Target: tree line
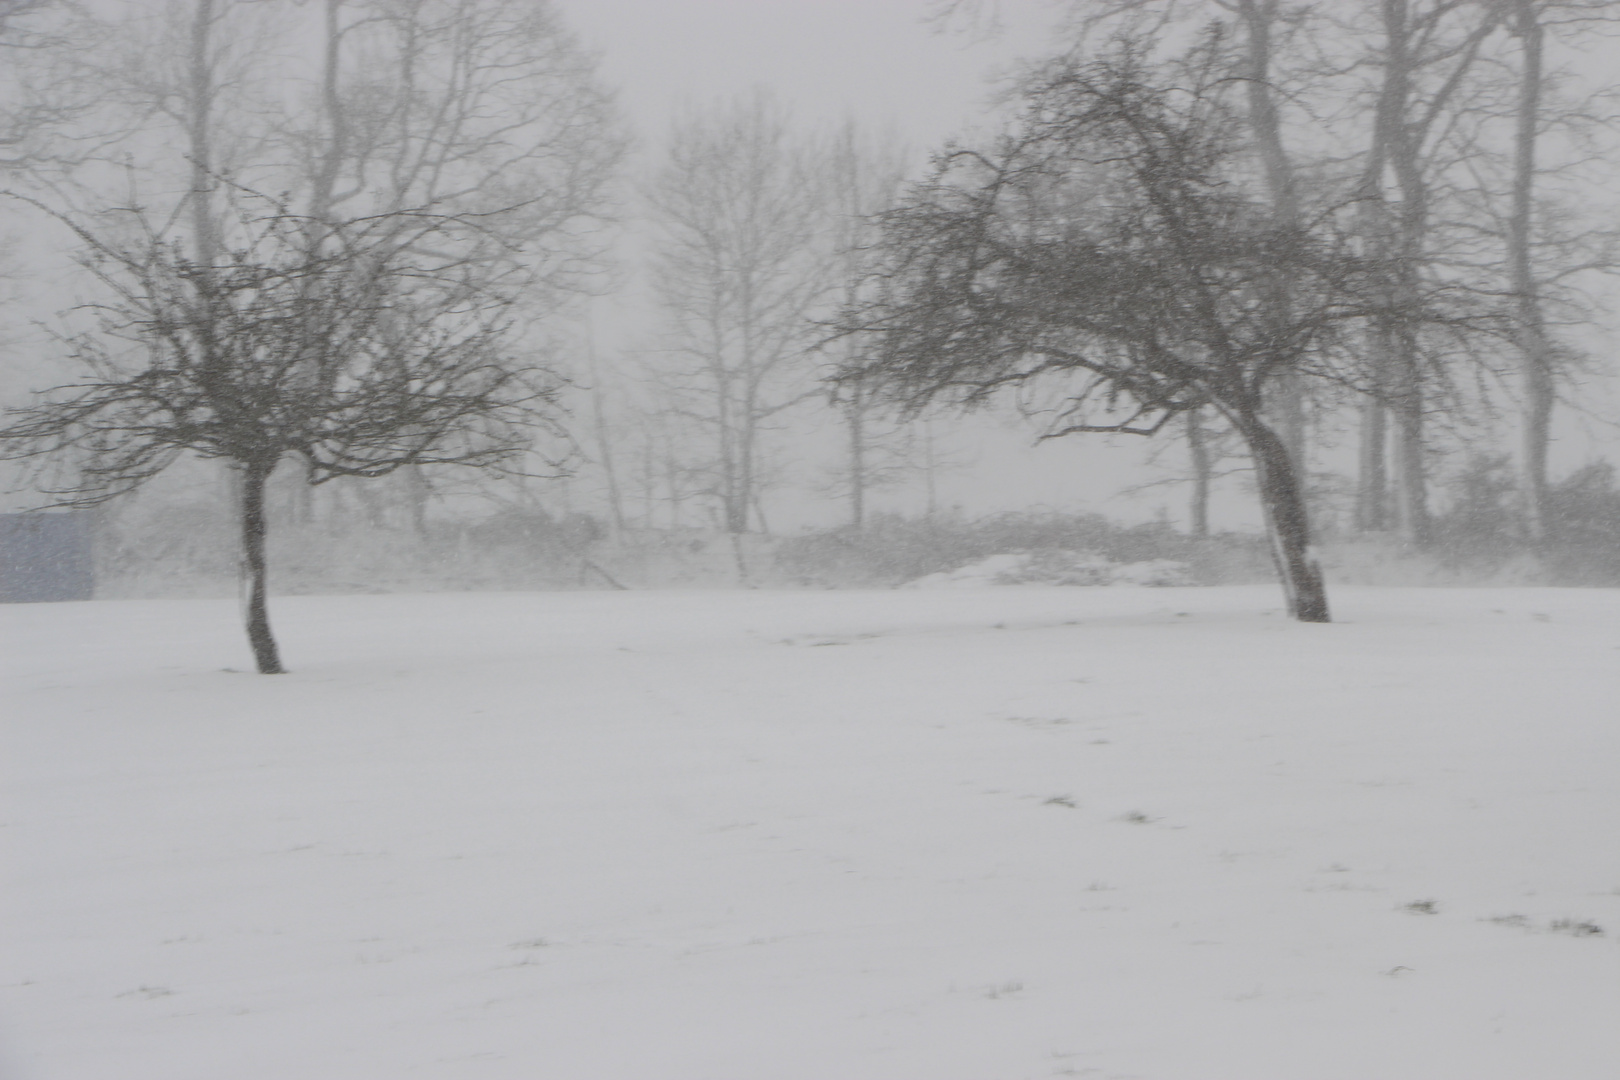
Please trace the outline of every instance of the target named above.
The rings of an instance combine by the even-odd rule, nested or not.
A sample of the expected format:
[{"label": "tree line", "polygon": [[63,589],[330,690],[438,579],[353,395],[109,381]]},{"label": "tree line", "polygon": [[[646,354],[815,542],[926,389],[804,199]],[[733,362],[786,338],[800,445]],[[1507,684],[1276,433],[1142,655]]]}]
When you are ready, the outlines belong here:
[{"label": "tree line", "polygon": [[[756,99],[715,107],[671,133],[669,163],[651,184],[650,215],[664,229],[655,274],[670,324],[628,368],[638,401],[625,426],[664,474],[641,470],[628,486],[681,521],[682,502],[715,509],[715,522],[733,533],[765,527],[758,493],[773,483],[771,429],[783,406],[824,392],[814,379],[829,372],[847,441],[836,485],[859,529],[871,489],[928,466],[924,421],[942,424],[950,408],[1009,401],[1032,417],[1041,438],[1090,430],[1156,435],[1181,447],[1193,531],[1208,532],[1211,487],[1235,467],[1253,473],[1284,580],[1314,581],[1311,519],[1339,509],[1337,531],[1387,537],[1420,552],[1459,517],[1437,501],[1441,486],[1503,462],[1514,475],[1493,528],[1530,547],[1549,539],[1553,419],[1608,421],[1590,393],[1605,360],[1593,353],[1614,266],[1612,90],[1582,50],[1607,42],[1619,8],[1605,0],[1369,0],[1353,4],[1236,0],[1072,0],[1050,58],[1032,58],[1005,87],[1004,140],[938,148],[921,180],[901,160],[876,161],[855,133],[786,136],[786,121]],[[1027,301],[1062,299],[1041,333],[988,324],[987,296],[1006,299],[1015,266]],[[957,310],[938,292],[901,319],[900,298],[909,284],[945,288],[945,250],[980,261]],[[742,216],[755,202],[735,198],[738,187],[794,193],[801,201],[770,236]],[[1129,301],[1136,327],[1077,327],[1075,311]],[[793,314],[780,330],[803,335],[790,365],[771,358],[772,303]],[[934,6],[944,23],[994,13],[966,0]],[[1121,286],[1125,266],[1152,278],[1152,289],[1091,293],[1081,286]],[[966,242],[998,227],[998,263]],[[1151,356],[1182,367],[1176,377],[1142,377]],[[781,164],[774,181],[757,171],[764,144]],[[1201,289],[1217,300],[1199,312],[1178,302]],[[1098,280],[1076,280],[1087,259],[1111,268]],[[775,288],[800,290],[769,296],[751,284],[763,268]],[[1227,364],[1226,382],[1188,372]],[[734,259],[729,246],[748,238],[749,257]]]},{"label": "tree line", "polygon": [[[52,0],[0,0],[0,41],[9,63],[0,144],[14,211],[54,222],[74,239],[90,298],[63,317],[55,344],[72,377],[14,412],[0,441],[56,505],[92,506],[132,490],[185,454],[227,461],[242,527],[250,636],[261,671],[280,670],[265,611],[264,488],[279,466],[311,484],[400,474],[425,493],[455,464],[525,492],[526,478],[588,471],[614,529],[705,521],[730,537],[745,581],[743,535],[768,529],[767,496],[793,462],[792,426],[836,419],[840,462],[821,479],[861,528],[874,489],[941,466],[937,435],[954,411],[1012,401],[1046,438],[1089,432],[1154,435],[1183,447],[1194,530],[1208,530],[1209,490],[1231,455],[1252,468],[1277,569],[1296,618],[1329,618],[1312,532],[1340,457],[1349,459],[1350,527],[1420,548],[1433,540],[1436,458],[1454,447],[1512,457],[1514,529],[1530,543],[1547,538],[1555,406],[1576,401],[1616,236],[1599,196],[1612,184],[1611,100],[1567,69],[1620,13],[1609,0],[1071,0],[1047,58],[1032,58],[1006,83],[999,136],[938,148],[920,174],[902,148],[855,125],[807,132],[765,91],[683,112],[642,177],[626,176],[624,131],[594,66],[548,4],[515,0],[329,0],[309,5],[177,0],[113,21]],[[614,276],[639,280],[656,315],[635,344],[603,357],[575,330],[584,300],[612,289]],[[935,6],[944,25],[987,17],[986,5],[960,0]],[[629,221],[638,243],[613,266],[614,230]]]}]

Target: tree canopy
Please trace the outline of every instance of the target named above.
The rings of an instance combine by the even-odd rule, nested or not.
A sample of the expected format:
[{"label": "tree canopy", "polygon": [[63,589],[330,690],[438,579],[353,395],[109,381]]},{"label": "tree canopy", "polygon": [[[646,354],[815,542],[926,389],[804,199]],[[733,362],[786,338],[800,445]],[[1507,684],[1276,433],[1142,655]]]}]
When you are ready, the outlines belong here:
[{"label": "tree canopy", "polygon": [[[6,457],[35,459],[44,473],[40,490],[62,505],[91,506],[133,489],[187,451],[268,472],[284,457],[295,456],[313,484],[341,476],[378,477],[406,465],[495,463],[529,446],[533,424],[544,423],[560,382],[556,376],[516,359],[506,338],[512,298],[487,291],[459,260],[422,259],[420,252],[452,220],[431,215],[389,215],[332,225],[276,209],[242,227],[247,240],[213,264],[201,263],[144,227],[132,242],[120,243],[77,228],[88,250],[82,262],[107,289],[107,298],[86,306],[94,324],[68,337],[69,353],[84,377],[47,391],[0,434]],[[312,227],[324,241],[310,246]]]},{"label": "tree canopy", "polygon": [[1179,413],[1210,404],[1224,414],[1253,450],[1261,475],[1262,499],[1294,615],[1325,622],[1327,611],[1293,465],[1266,415],[1266,400],[1283,374],[1305,373],[1348,379],[1353,375],[1339,348],[1343,328],[1368,315],[1376,268],[1354,251],[1333,206],[1293,219],[1278,217],[1255,189],[1224,69],[1192,59],[1172,67],[1152,65],[1128,42],[1100,60],[1060,59],[1031,75],[1021,89],[1023,109],[1012,131],[984,149],[956,147],[938,156],[933,174],[883,218],[877,268],[842,328],[867,342],[862,358],[843,371],[913,410],[937,400],[973,406],[1008,388],[1036,389],[1053,397],[1047,436],[1084,432],[1155,433]]}]

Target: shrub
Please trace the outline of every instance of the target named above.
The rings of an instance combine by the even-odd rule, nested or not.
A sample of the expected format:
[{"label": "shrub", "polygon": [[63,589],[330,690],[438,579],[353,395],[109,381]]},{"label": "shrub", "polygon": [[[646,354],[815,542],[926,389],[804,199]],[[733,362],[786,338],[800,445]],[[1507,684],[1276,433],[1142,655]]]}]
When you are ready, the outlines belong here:
[{"label": "shrub", "polygon": [[962,517],[906,518],[895,515],[877,515],[863,531],[844,528],[815,532],[782,541],[777,550],[777,566],[784,576],[800,584],[830,587],[888,587],[967,566],[996,555],[1027,553],[1036,561],[1073,563],[1079,551],[1110,563],[1129,564],[1166,560],[1190,566],[1192,580],[1201,584],[1269,580],[1273,575],[1262,537],[1223,535],[1201,539],[1187,536],[1162,523],[1134,526],[1118,526],[1099,515],[1046,512],[1013,512],[972,519]]}]

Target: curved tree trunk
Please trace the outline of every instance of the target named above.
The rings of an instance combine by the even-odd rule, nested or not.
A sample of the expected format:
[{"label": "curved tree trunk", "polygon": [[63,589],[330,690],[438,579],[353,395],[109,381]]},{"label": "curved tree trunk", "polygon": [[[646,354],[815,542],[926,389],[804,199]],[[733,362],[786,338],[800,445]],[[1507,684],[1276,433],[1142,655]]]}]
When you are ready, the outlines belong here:
[{"label": "curved tree trunk", "polygon": [[1261,502],[1274,560],[1285,594],[1290,617],[1302,622],[1323,623],[1331,621],[1322,573],[1311,548],[1308,516],[1297,475],[1287,447],[1278,434],[1252,414],[1232,417],[1254,460]]},{"label": "curved tree trunk", "polygon": [[265,489],[274,464],[267,468],[258,464],[249,464],[243,467],[241,498],[241,519],[246,595],[246,629],[259,674],[278,674],[284,672],[269,624],[267,608],[267,586]]}]

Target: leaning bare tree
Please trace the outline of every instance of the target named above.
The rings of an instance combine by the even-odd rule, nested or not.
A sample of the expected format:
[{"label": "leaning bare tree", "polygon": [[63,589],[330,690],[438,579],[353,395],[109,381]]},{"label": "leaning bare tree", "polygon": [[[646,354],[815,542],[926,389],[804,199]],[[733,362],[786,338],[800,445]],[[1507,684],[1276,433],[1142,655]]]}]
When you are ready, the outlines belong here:
[{"label": "leaning bare tree", "polygon": [[[135,489],[188,453],[229,462],[239,470],[242,550],[247,577],[247,633],[260,673],[283,671],[267,616],[265,486],[280,461],[292,457],[314,484],[345,476],[378,477],[410,465],[499,465],[529,448],[535,424],[554,425],[557,377],[516,357],[508,337],[511,297],[489,289],[480,265],[426,253],[468,223],[432,214],[398,213],[341,223],[319,222],[273,205],[256,220],[241,222],[243,242],[205,263],[147,227],[143,215],[131,212],[134,240],[121,241],[75,226],[86,252],[82,263],[106,290],[106,298],[86,309],[94,324],[66,338],[68,354],[83,377],[43,393],[0,431],[0,457],[35,464],[35,486],[56,506],[88,507]],[[318,246],[307,242],[313,226],[324,239]]]},{"label": "leaning bare tree", "polygon": [[1099,61],[1057,60],[1023,84],[1023,114],[1011,134],[985,150],[958,149],[940,156],[933,178],[913,190],[906,204],[882,216],[881,267],[843,327],[871,342],[866,358],[843,372],[917,410],[935,401],[973,406],[1008,388],[1056,385],[1061,402],[1050,435],[1089,432],[1155,434],[1181,414],[1207,405],[1219,410],[1243,439],[1255,461],[1263,510],[1291,615],[1303,621],[1328,622],[1329,610],[1294,464],[1265,407],[1283,375],[1325,373],[1337,327],[1365,313],[1357,294],[1363,269],[1322,215],[1279,220],[1254,180],[1230,81],[1217,63],[1189,63],[1172,72],[1157,71],[1128,43]]}]

